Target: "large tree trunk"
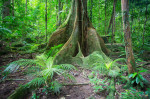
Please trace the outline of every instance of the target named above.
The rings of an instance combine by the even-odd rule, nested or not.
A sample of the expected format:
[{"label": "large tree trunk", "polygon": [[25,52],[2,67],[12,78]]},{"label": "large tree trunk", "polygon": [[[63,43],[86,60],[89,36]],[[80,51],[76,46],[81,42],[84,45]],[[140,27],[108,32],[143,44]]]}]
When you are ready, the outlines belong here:
[{"label": "large tree trunk", "polygon": [[131,34],[130,30],[129,17],[129,9],[128,5],[129,7],[128,2],[130,0],[121,0],[122,7],[122,11],[123,17],[122,16],[123,24],[123,29],[124,33],[125,43],[126,54],[128,69],[129,73],[131,73],[135,72],[135,63],[132,47]]},{"label": "large tree trunk", "polygon": [[108,54],[108,52],[107,48],[106,48],[103,40],[98,34],[90,22],[88,17],[87,10],[87,0],[73,0],[72,3],[72,7],[67,19],[52,35],[50,38],[49,43],[47,47],[47,50],[55,45],[61,44],[63,43],[64,45],[57,55],[56,56],[54,60],[54,64],[68,63],[72,63],[72,58],[76,56],[81,51],[83,55],[83,56],[87,56],[94,52],[94,51],[98,51],[102,53],[103,55],[103,52],[107,54]]}]

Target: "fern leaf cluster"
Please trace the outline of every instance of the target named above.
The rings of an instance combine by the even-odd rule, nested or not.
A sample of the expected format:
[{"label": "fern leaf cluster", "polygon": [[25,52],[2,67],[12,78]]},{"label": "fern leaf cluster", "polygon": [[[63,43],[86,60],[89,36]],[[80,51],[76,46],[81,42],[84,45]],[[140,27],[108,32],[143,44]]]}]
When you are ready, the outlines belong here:
[{"label": "fern leaf cluster", "polygon": [[[35,76],[35,78],[26,84],[21,86],[10,96],[8,97],[11,99],[15,99],[19,98],[28,92],[29,92],[38,88],[42,86],[46,86],[51,88],[50,89],[54,91],[59,92],[60,84],[55,81],[54,79],[54,75],[56,74],[62,76],[67,79],[75,80],[75,78],[71,75],[70,75],[68,71],[76,69],[73,65],[69,64],[65,64],[55,65],[53,63],[53,57],[48,57],[47,55],[43,54],[39,56],[38,56],[34,59],[23,59],[10,63],[8,67],[4,70],[4,72],[8,72],[10,73],[15,72],[19,69],[23,67],[24,68],[30,68],[35,69],[35,67],[37,67],[42,71],[38,71]],[[54,87],[51,87],[52,86]]]}]

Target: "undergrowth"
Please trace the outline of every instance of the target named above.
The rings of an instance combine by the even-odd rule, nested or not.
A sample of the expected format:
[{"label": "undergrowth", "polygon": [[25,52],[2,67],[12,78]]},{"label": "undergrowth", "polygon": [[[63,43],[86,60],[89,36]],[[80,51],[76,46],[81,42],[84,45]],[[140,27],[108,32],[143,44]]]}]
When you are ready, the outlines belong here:
[{"label": "undergrowth", "polygon": [[[18,70],[26,71],[28,75],[29,74],[32,73],[32,77],[34,77],[34,79],[24,85],[22,85],[11,94],[8,98],[9,99],[17,99],[22,97],[29,92],[30,92],[38,88],[43,87],[50,92],[55,93],[59,93],[60,91],[61,85],[56,79],[55,81],[55,76],[57,75],[62,76],[66,79],[68,79],[75,80],[75,79],[68,71],[75,69],[76,69],[73,65],[69,64],[63,64],[57,65],[53,64],[53,60],[55,55],[52,50],[50,53],[45,53],[41,55],[35,57],[37,58],[33,59],[23,59],[10,63],[8,67],[4,70],[3,75],[4,73],[5,77],[11,73],[16,72]],[[56,51],[55,48],[51,49],[54,50],[56,54],[57,53],[57,49]],[[30,71],[30,72],[28,71],[29,69]],[[57,46],[56,48],[58,48]]]}]

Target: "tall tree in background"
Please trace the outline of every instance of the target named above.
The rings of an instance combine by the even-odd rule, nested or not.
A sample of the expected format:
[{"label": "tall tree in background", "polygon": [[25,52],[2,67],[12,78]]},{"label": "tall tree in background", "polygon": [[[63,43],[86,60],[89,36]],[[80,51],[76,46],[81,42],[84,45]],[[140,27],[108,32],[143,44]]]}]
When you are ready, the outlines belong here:
[{"label": "tall tree in background", "polygon": [[122,15],[123,17],[122,16],[123,26],[124,36],[125,42],[125,46],[126,54],[128,69],[129,73],[131,73],[135,72],[135,68],[136,70],[135,65],[135,61],[132,48],[131,34],[130,30],[129,17],[129,0],[121,0]]},{"label": "tall tree in background", "polygon": [[27,6],[28,0],[26,0],[26,3],[25,14],[27,14]]},{"label": "tall tree in background", "polygon": [[45,0],[45,39],[47,43],[47,0]]},{"label": "tall tree in background", "polygon": [[116,10],[115,12],[116,8],[116,4],[117,0],[114,0],[113,7],[113,14],[112,27],[112,33],[111,44],[115,43],[114,42],[114,40],[115,36],[114,38],[115,34],[115,20]]},{"label": "tall tree in background", "polygon": [[[114,25],[112,24],[114,20],[113,19],[114,19],[114,11],[115,11],[116,2],[117,0],[114,0],[114,3],[113,3],[113,10],[112,10],[111,18],[109,23],[108,30],[107,30],[107,34],[109,34],[109,31],[110,31],[111,25]],[[113,27],[113,26],[112,27]],[[112,31],[113,31],[113,30]]]},{"label": "tall tree in background", "polygon": [[11,12],[13,17],[14,15],[14,0],[12,0],[12,11]]},{"label": "tall tree in background", "polygon": [[105,36],[106,34],[106,17],[107,13],[106,15],[106,10],[107,4],[106,6],[107,0],[105,0]]},{"label": "tall tree in background", "polygon": [[57,26],[60,26],[61,24],[61,19],[62,21],[61,16],[63,5],[61,1],[62,0],[58,0],[58,8],[57,21]]},{"label": "tall tree in background", "polygon": [[10,8],[11,0],[3,0],[3,4],[2,13],[2,19],[6,18],[5,17],[10,15]]}]

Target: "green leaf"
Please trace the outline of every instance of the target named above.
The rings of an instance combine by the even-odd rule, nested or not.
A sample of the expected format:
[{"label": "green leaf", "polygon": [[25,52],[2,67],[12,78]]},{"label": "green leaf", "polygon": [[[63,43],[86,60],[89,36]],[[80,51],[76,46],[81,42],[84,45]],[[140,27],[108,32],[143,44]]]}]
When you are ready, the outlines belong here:
[{"label": "green leaf", "polygon": [[143,82],[140,82],[141,87],[144,87]]},{"label": "green leaf", "polygon": [[137,74],[137,72],[135,72],[132,77],[133,79]]},{"label": "green leaf", "polygon": [[130,78],[134,75],[132,74],[130,74],[129,77]]},{"label": "green leaf", "polygon": [[132,83],[130,84],[132,84],[136,81],[134,80],[130,82]]},{"label": "green leaf", "polygon": [[137,73],[147,72],[146,71],[148,70],[142,70]]},{"label": "green leaf", "polygon": [[140,74],[138,74],[138,75],[141,80],[145,80],[145,78],[142,78],[144,77]]},{"label": "green leaf", "polygon": [[138,75],[136,78],[136,83],[138,84],[140,81],[140,79]]}]

